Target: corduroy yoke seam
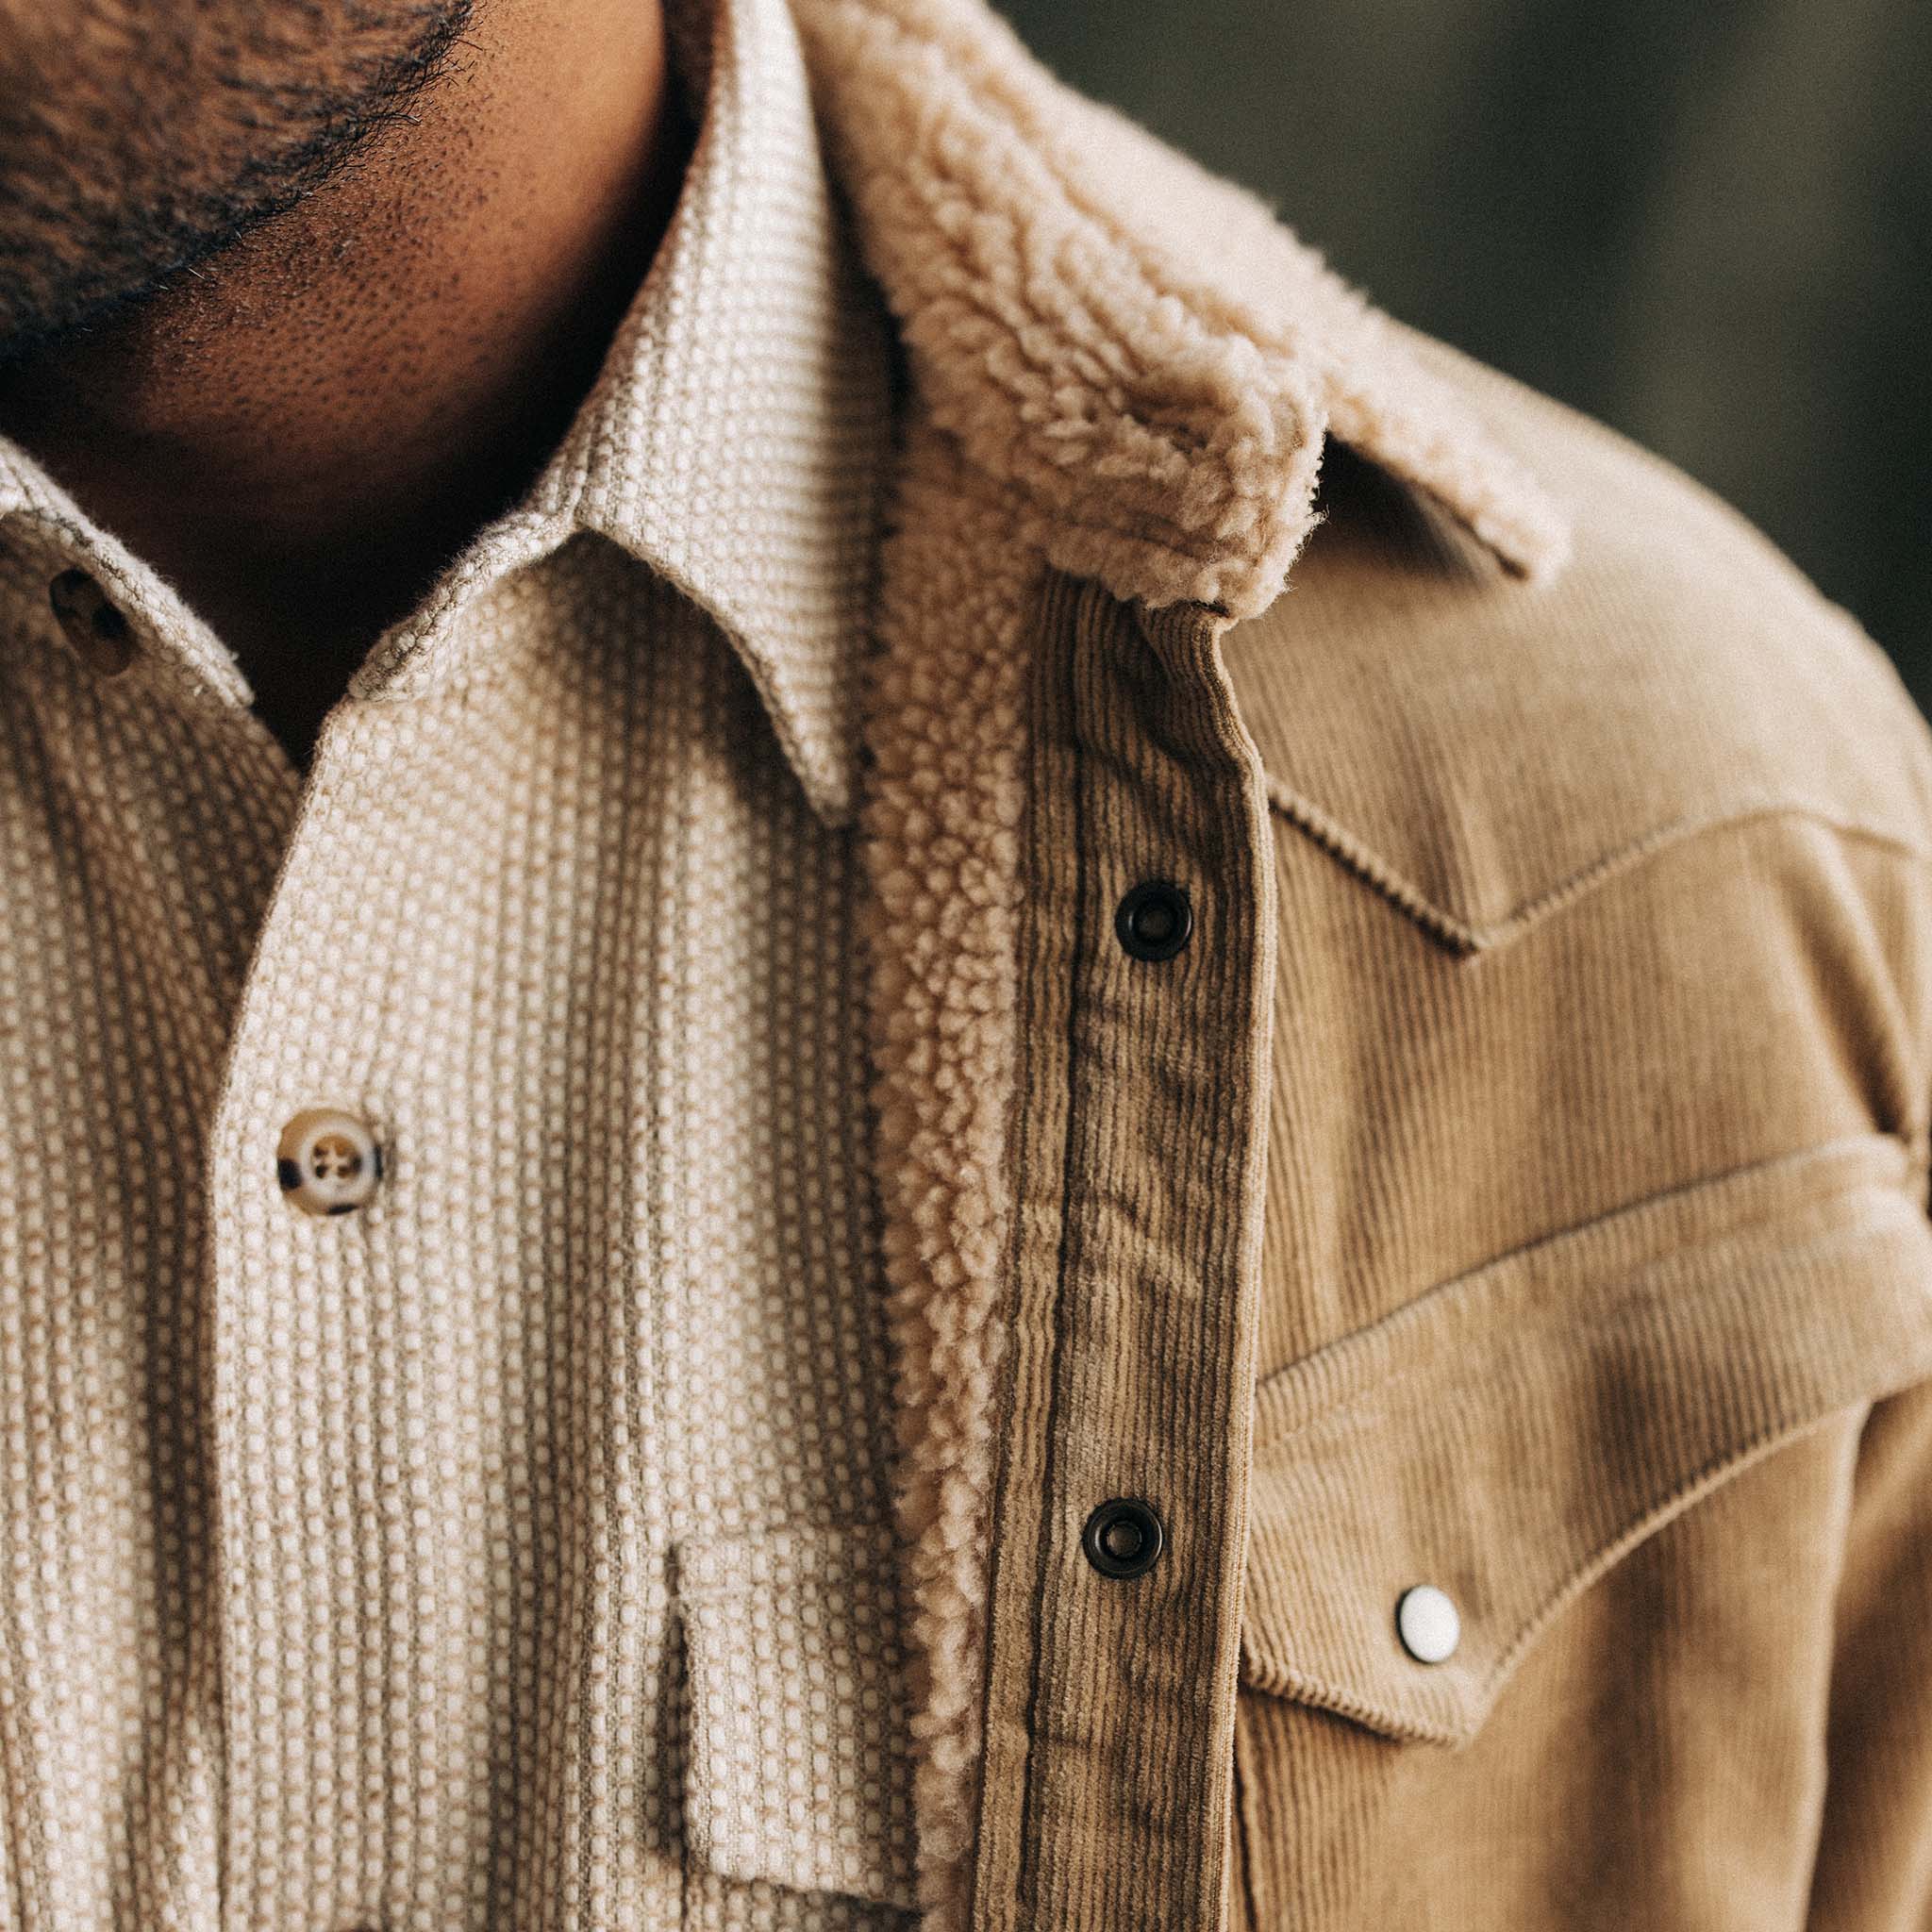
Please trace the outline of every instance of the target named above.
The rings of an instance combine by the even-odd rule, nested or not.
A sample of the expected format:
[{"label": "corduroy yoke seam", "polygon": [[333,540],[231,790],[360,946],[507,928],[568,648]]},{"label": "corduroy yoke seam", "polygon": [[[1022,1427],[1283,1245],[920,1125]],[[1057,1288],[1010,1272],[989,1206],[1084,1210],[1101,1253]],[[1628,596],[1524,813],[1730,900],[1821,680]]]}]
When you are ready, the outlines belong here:
[{"label": "corduroy yoke seam", "polygon": [[1382,894],[1435,938],[1464,955],[1488,951],[1519,938],[1541,920],[1651,858],[1704,835],[1768,818],[1784,817],[1807,821],[1842,837],[1860,840],[1932,867],[1932,849],[1842,817],[1827,806],[1801,799],[1746,799],[1721,811],[1674,820],[1581,867],[1497,921],[1474,924],[1443,908],[1339,821],[1279,776],[1270,774],[1265,781],[1273,808]]}]

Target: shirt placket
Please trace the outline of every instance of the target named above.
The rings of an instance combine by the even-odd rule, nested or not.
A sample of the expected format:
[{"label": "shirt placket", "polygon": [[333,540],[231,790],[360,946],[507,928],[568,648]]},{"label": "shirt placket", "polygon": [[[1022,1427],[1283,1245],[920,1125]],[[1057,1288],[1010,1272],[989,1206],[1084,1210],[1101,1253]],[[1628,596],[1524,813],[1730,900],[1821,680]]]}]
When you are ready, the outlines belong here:
[{"label": "shirt placket", "polygon": [[[537,874],[519,848],[506,858],[479,825],[467,849],[461,827],[478,795],[528,776],[496,724],[433,699],[345,703],[325,726],[253,958],[211,1137],[208,1166],[215,1305],[214,1445],[220,1492],[226,1807],[224,1924],[254,1929],[477,1924],[509,1901],[475,1889],[500,1876],[477,1854],[507,1801],[479,1790],[475,1773],[497,1715],[513,1703],[518,1826],[531,1822],[524,1789],[554,1767],[556,1704],[580,1692],[536,1685],[548,1620],[567,1613],[556,1591],[585,1587],[575,1518],[558,1491],[583,1396],[579,1356],[541,1341],[546,1285],[560,1274],[552,1228],[538,1245],[524,1238],[541,1216],[525,1059],[508,1056],[478,1013],[485,983],[506,984],[488,947],[527,943],[515,880]],[[587,1293],[581,1324],[587,1351],[602,1305]],[[606,1603],[571,1595],[570,1607],[600,1617]],[[570,1877],[553,1874],[548,1890],[571,1897]]]},{"label": "shirt placket", "polygon": [[615,628],[565,644],[575,594],[559,576],[535,639],[486,606],[468,621],[495,649],[490,675],[448,689],[448,658],[409,695],[350,698],[325,724],[248,974],[209,1146],[225,1774],[224,1924],[241,1932],[685,1922],[674,1803],[681,1687],[668,1592],[654,1314],[660,1254],[638,1247],[661,1219],[656,1096],[679,1065],[651,996],[650,922],[681,907],[682,760],[651,756],[667,691],[647,694],[642,669],[657,654]]},{"label": "shirt placket", "polygon": [[985,1768],[974,1923],[992,1926],[1212,1927],[1224,1917],[1265,1151],[1274,914],[1265,783],[1219,656],[1224,618],[1197,605],[1149,613],[1073,580],[1055,580],[1045,600],[1035,684],[1022,961],[1022,1055],[1011,1139],[1015,1198],[1008,1423],[995,1498]]},{"label": "shirt placket", "polygon": [[257,944],[235,1025],[208,1163],[215,1332],[213,1449],[220,1496],[225,1766],[225,1925],[331,1924],[383,1874],[339,1867],[382,1833],[344,1830],[346,1822],[392,1812],[375,1775],[383,1740],[364,1733],[367,1715],[385,1711],[402,1731],[412,1687],[385,1637],[408,1628],[408,1566],[399,1560],[413,1509],[428,1504],[423,1443],[408,1441],[408,1422],[423,1418],[422,1396],[394,1383],[393,1300],[378,1257],[386,1243],[385,1185],[394,1186],[396,1124],[356,1048],[365,1030],[343,1003],[364,977],[353,930],[320,934],[309,912],[383,834],[341,772],[344,724],[326,724]]}]

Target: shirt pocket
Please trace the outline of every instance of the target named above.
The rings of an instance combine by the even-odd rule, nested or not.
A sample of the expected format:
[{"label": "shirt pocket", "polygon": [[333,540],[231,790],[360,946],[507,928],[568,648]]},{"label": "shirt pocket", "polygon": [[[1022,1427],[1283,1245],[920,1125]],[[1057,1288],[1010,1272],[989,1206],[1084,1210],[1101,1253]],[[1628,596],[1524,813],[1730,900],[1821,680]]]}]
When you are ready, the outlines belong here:
[{"label": "shirt pocket", "polygon": [[[1932,1234],[1905,1148],[1886,1136],[1840,1141],[1674,1191],[1510,1254],[1426,1293],[1387,1319],[1267,1378],[1258,1390],[1241,1669],[1246,1686],[1340,1713],[1390,1737],[1459,1744],[1474,1736],[1551,1618],[1625,1554],[1728,1477],[1809,1424],[1932,1374]],[[1397,1617],[1406,1591],[1424,1584],[1448,1594],[1460,1618],[1453,1650],[1432,1662],[1406,1648]]]},{"label": "shirt pocket", "polygon": [[915,1903],[907,1669],[893,1541],[887,1530],[799,1528],[753,1537],[704,1538],[679,1545],[677,1591],[685,1639],[689,1719],[684,1796],[687,1842],[692,1857],[725,1876],[804,1891],[834,1892],[911,1910]]}]

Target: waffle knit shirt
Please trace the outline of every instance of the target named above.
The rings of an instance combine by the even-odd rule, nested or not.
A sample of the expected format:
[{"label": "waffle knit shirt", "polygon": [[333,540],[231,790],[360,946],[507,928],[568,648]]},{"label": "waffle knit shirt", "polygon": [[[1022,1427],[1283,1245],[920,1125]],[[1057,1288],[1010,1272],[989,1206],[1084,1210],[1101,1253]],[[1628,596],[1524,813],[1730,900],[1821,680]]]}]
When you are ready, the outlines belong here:
[{"label": "waffle knit shirt", "polygon": [[[783,0],[725,0],[691,85],[702,133],[671,229],[570,432],[535,485],[368,654],[301,775],[256,713],[237,659],[196,614],[19,450],[0,443],[0,1924],[66,1932],[538,1932],[538,1928],[899,1926],[912,1905],[905,1658],[888,1482],[891,1427],[855,925],[859,677],[891,408],[884,319],[850,256],[822,169],[795,27]],[[381,1152],[381,1181],[353,1214],[304,1214],[277,1180],[285,1124],[318,1107],[361,1122]],[[89,652],[77,582],[132,650]]]}]

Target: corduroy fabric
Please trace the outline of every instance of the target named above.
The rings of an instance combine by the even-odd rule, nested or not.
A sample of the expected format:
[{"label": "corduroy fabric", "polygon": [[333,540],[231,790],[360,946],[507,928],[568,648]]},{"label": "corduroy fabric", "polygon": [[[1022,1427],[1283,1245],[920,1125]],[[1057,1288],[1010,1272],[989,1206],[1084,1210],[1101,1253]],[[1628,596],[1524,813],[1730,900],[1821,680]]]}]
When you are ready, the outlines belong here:
[{"label": "corduroy fabric", "polygon": [[[1044,634],[1069,645],[1045,655],[1035,678],[1023,953],[1024,1042],[1012,1155],[1016,1208],[1007,1401],[1033,1424],[1004,1431],[997,1483],[985,1807],[978,1849],[983,1924],[1004,1925],[1129,1924],[1152,1908],[1176,1924],[1215,1921],[1226,1871],[1215,1854],[1227,1807],[1251,1420],[1257,1258],[1274,937],[1267,802],[1217,658],[1215,630],[1186,607],[1135,624],[1134,613],[1093,588],[1057,576],[1041,612]],[[1146,1500],[1172,1527],[1158,1575],[1101,1590],[1086,1563],[1068,1563],[1089,1512],[1112,1496]],[[1113,912],[1128,886],[1154,875],[1188,892],[1194,936],[1173,961],[1135,959],[1119,943]],[[1131,1721],[1107,1722],[1122,1686],[1132,1690]],[[1128,1859],[1088,1855],[1107,1841],[1132,1844]]]}]

